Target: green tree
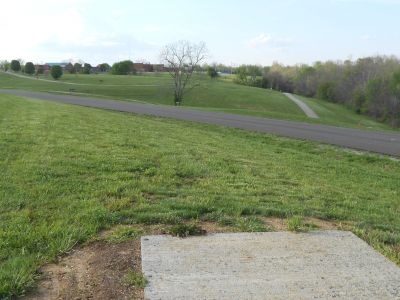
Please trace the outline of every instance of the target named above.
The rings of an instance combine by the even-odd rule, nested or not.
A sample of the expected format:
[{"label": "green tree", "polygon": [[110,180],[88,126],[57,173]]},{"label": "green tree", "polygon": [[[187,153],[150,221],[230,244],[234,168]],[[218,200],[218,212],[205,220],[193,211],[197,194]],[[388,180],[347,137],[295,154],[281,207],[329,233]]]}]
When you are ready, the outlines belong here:
[{"label": "green tree", "polygon": [[394,127],[399,127],[400,125],[400,70],[396,72],[395,72],[390,83],[392,95],[390,103],[390,110],[389,110],[391,125]]},{"label": "green tree", "polygon": [[131,73],[134,73],[133,64],[133,62],[129,60],[125,60],[125,61],[118,62],[113,64],[112,69],[112,74],[115,75],[127,75]]},{"label": "green tree", "polygon": [[249,65],[245,68],[247,69],[246,72],[250,78],[250,82],[249,84],[253,86],[259,86],[257,79],[258,77],[262,76],[262,74],[261,67],[260,67],[256,65]]},{"label": "green tree", "polygon": [[9,67],[10,69],[10,63],[6,60],[4,60],[0,62],[0,69],[2,69],[4,71],[8,71]]},{"label": "green tree", "polygon": [[400,99],[400,70],[398,71],[397,71],[393,74],[392,79],[390,83],[391,90],[396,97]]},{"label": "green tree", "polygon": [[111,66],[107,63],[103,63],[98,66],[98,67],[101,72],[106,72],[110,70],[111,68]]},{"label": "green tree", "polygon": [[21,65],[19,61],[17,60],[12,60],[10,66],[11,70],[14,70],[12,71],[17,72],[21,70]]},{"label": "green tree", "polygon": [[74,72],[76,73],[80,73],[82,70],[82,65],[78,63],[75,63],[73,67],[74,68]]},{"label": "green tree", "polygon": [[24,70],[26,74],[33,75],[35,72],[35,67],[33,63],[32,62],[28,62],[25,64],[25,68]]},{"label": "green tree", "polygon": [[325,82],[321,84],[320,84],[317,91],[317,98],[324,99],[322,100],[334,101],[335,99],[335,83],[333,82]]},{"label": "green tree", "polygon": [[64,69],[65,71],[71,73],[69,74],[73,74],[75,73],[74,66],[73,67],[72,63],[68,63],[65,67]]},{"label": "green tree", "polygon": [[246,65],[242,65],[235,69],[236,74],[236,78],[238,83],[243,84],[247,84],[248,80],[247,79],[248,74],[247,73],[247,69]]},{"label": "green tree", "polygon": [[83,69],[83,74],[90,74],[92,67],[89,63],[85,63]]},{"label": "green tree", "polygon": [[209,77],[213,79],[218,77],[219,75],[215,67],[209,66],[207,69],[207,73]]},{"label": "green tree", "polygon": [[63,74],[63,72],[61,66],[57,65],[51,68],[51,76],[56,80],[60,78]]}]

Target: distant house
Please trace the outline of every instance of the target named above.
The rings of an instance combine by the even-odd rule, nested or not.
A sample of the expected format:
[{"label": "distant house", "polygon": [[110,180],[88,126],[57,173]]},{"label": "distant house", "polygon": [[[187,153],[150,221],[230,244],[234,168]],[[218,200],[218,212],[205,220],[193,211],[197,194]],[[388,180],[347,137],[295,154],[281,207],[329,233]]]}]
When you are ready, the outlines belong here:
[{"label": "distant house", "polygon": [[101,73],[101,70],[99,66],[95,66],[97,67],[91,67],[90,73],[92,73],[96,74]]},{"label": "distant house", "polygon": [[137,72],[153,72],[153,66],[152,64],[142,63],[134,63],[133,65],[133,69]]},{"label": "distant house", "polygon": [[133,66],[134,71],[141,73],[142,72],[163,72],[167,71],[163,64],[159,64],[141,63],[134,63]]},{"label": "distant house", "polygon": [[162,64],[153,64],[153,71],[156,72],[163,72],[167,71],[164,65]]},{"label": "distant house", "polygon": [[49,71],[50,67],[46,64],[36,64],[35,67],[36,70],[40,69],[44,71],[45,73],[45,71]]}]

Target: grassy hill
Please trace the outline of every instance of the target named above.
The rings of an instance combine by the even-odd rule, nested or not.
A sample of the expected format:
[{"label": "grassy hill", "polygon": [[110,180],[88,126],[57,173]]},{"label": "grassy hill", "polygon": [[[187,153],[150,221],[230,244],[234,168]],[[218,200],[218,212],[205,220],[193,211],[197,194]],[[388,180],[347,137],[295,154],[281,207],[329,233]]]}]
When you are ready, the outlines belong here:
[{"label": "grassy hill", "polygon": [[[355,127],[365,129],[391,129],[386,125],[375,121],[365,116],[361,116],[337,104],[331,104],[318,100],[309,100],[320,115],[320,119],[314,120],[307,118],[301,110],[290,100],[280,92],[234,84],[233,82],[224,79],[214,80],[199,75],[196,79],[200,86],[188,92],[183,103],[186,107],[263,117],[318,123],[339,126]],[[83,95],[87,95],[131,101],[139,101],[156,104],[173,105],[172,81],[167,74],[158,74],[133,76],[99,75],[77,75],[65,74],[60,81],[54,81],[47,77],[41,77],[42,80],[36,80],[34,76],[28,79],[13,76],[8,74],[0,73],[0,88],[11,88]]]},{"label": "grassy hill", "polygon": [[215,126],[133,115],[9,96],[0,95],[0,241],[0,299],[22,293],[33,284],[38,267],[75,246],[96,237],[100,230],[119,224],[159,224],[165,226],[191,220],[212,222],[233,227],[241,231],[263,231],[271,229],[264,223],[264,218],[271,216],[285,218],[293,216],[307,216],[346,223],[356,233],[395,262],[400,263],[400,209],[399,202],[400,162],[376,155],[358,154],[330,146]]}]

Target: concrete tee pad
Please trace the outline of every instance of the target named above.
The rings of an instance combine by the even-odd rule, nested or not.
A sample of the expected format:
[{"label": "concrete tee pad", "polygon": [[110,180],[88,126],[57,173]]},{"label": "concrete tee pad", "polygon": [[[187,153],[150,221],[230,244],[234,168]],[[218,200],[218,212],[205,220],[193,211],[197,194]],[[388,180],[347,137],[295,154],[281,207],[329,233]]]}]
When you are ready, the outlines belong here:
[{"label": "concrete tee pad", "polygon": [[363,241],[350,232],[340,231],[317,231],[298,234],[287,232],[214,234],[183,239],[169,236],[146,236],[141,238],[142,268],[148,282],[145,292],[145,299],[297,299],[400,299],[400,268],[375,251]]}]

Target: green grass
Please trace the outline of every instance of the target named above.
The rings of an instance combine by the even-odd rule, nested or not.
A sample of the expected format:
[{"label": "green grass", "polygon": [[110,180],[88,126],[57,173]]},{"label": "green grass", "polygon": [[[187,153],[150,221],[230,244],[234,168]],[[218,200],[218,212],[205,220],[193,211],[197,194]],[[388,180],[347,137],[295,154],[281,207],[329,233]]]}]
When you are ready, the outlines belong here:
[{"label": "green grass", "polygon": [[[20,294],[33,285],[38,268],[79,244],[95,238],[100,231],[117,225],[146,224],[174,225],[189,222],[209,221],[232,226],[245,231],[265,231],[261,216],[289,217],[294,215],[353,222],[353,231],[395,262],[400,263],[400,162],[383,156],[351,153],[334,147],[221,127],[126,114],[9,96],[0,95],[0,299]],[[122,230],[116,237],[122,239],[137,233]]]},{"label": "green grass", "polygon": [[105,237],[105,241],[109,242],[110,243],[120,243],[131,239],[135,239],[140,237],[143,233],[143,231],[139,229],[130,227],[131,226],[118,225],[120,226],[116,226],[110,234]]},{"label": "green grass", "polygon": [[[321,118],[317,120],[307,118],[299,107],[281,93],[275,91],[239,85],[225,78],[221,78],[217,80],[212,80],[204,76],[197,76],[196,81],[201,85],[186,94],[184,102],[185,107],[255,116],[325,124],[370,129],[390,129],[387,125],[374,121],[367,117],[358,115],[342,106],[337,104],[324,103],[317,100],[309,100]],[[49,82],[40,80],[20,78],[8,74],[0,73],[0,88],[10,88],[60,93],[70,93],[71,88],[73,94],[93,96],[131,101],[138,101],[156,104],[173,105],[173,99],[172,82],[168,74],[160,74],[133,76],[99,75],[82,75],[64,74],[61,80]],[[41,79],[51,80],[52,79],[43,75]]]},{"label": "green grass", "polygon": [[372,129],[388,129],[388,126],[386,124],[378,122],[359,114],[354,113],[343,105],[339,105],[334,103],[317,99],[297,96],[313,109],[323,121],[323,123],[336,126],[349,127],[361,128]]},{"label": "green grass", "polygon": [[147,280],[142,273],[137,272],[131,269],[125,276],[124,278],[124,282],[129,285],[132,286],[139,288],[145,288],[147,284]]},{"label": "green grass", "polygon": [[[59,82],[49,82],[38,80],[20,78],[0,72],[0,88],[12,88],[56,92],[69,92],[72,87],[75,93],[81,93],[85,95],[92,95],[130,101],[139,101],[156,104],[173,105],[172,81],[166,73],[158,76],[150,76],[146,75],[136,76],[94,75],[77,75],[65,74]],[[229,82],[208,79],[200,75],[196,80],[202,86],[188,92],[184,101],[184,106],[221,110],[230,112],[245,113],[280,118],[289,118],[294,117],[303,118],[303,113],[299,108],[282,94],[272,91],[237,85]],[[68,82],[78,83],[79,85],[62,84]],[[157,86],[142,86],[147,84]],[[82,84],[94,84],[92,85],[80,85]],[[103,80],[101,84],[98,80]]]},{"label": "green grass", "polygon": [[287,219],[287,226],[289,231],[297,232],[301,232],[304,231],[305,226],[304,225],[304,220],[302,217],[298,216],[294,216]]}]

